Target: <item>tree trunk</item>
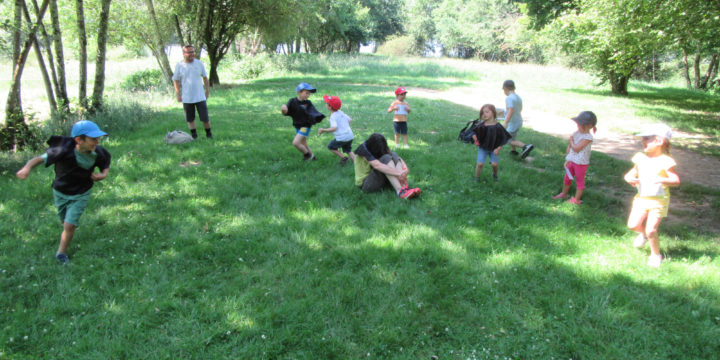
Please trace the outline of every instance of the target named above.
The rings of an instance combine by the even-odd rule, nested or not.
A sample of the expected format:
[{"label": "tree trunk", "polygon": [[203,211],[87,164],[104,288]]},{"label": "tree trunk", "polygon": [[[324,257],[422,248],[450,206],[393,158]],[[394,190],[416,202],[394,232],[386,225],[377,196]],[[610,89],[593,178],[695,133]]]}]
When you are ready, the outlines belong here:
[{"label": "tree trunk", "polygon": [[153,31],[154,53],[167,82],[169,86],[173,85],[172,77],[173,73],[166,54],[164,50],[165,49],[165,45],[160,34],[160,28],[157,19],[154,6],[152,0],[145,0],[145,3],[148,9],[149,14]]},{"label": "tree trunk", "polygon": [[[13,74],[6,104],[6,117],[4,126],[0,131],[0,150],[8,150],[18,148],[24,145],[24,138],[27,129],[27,125],[24,120],[21,99],[21,79],[23,70],[29,54],[30,49],[33,45],[33,40],[39,24],[35,24],[30,30],[21,50],[17,51],[18,55],[14,60],[13,69]],[[38,23],[42,22],[42,19],[47,8],[49,0],[44,0],[37,17]],[[15,5],[19,7],[22,21],[22,11],[26,6],[24,0],[16,0]],[[16,24],[15,31],[21,31],[21,24]]]},{"label": "tree trunk", "polygon": [[[54,94],[52,82],[51,82],[41,50],[39,41],[35,33],[28,35],[31,39],[41,73],[43,80],[51,112],[54,114],[57,110],[57,105]],[[28,11],[27,7],[23,7],[23,12],[27,23],[32,24],[33,22]],[[38,20],[38,27],[43,23]]]},{"label": "tree trunk", "polygon": [[79,51],[79,98],[80,106],[84,109],[88,109],[87,92],[87,41],[85,25],[84,10],[83,0],[76,0],[76,11],[78,31]]},{"label": "tree trunk", "polygon": [[15,62],[19,57],[21,49],[22,22],[22,10],[24,7],[24,0],[15,0],[14,4],[13,23],[13,28],[12,45],[13,53],[12,58]]},{"label": "tree trunk", "polygon": [[[39,29],[43,37],[42,47],[45,49],[47,55],[48,63],[50,69],[50,73],[52,82],[52,88],[54,91],[55,96],[53,97],[55,101],[57,101],[58,87],[58,81],[52,50],[52,43],[46,29],[44,24],[41,22]],[[33,5],[36,15],[39,11],[39,7],[36,0],[32,0]],[[57,109],[57,104],[55,106]]]},{"label": "tree trunk", "polygon": [[705,90],[708,89],[708,81],[714,78],[714,74],[717,72],[718,62],[720,59],[720,54],[715,54],[711,56],[711,60],[706,73],[701,80],[700,84],[700,88]]},{"label": "tree trunk", "polygon": [[701,56],[700,51],[697,51],[694,62],[693,66],[694,72],[694,88],[699,90],[700,86],[700,66]]},{"label": "tree trunk", "polygon": [[105,64],[108,24],[111,2],[113,0],[102,0],[98,31],[95,75],[92,98],[92,112],[97,112],[102,110],[103,106],[104,82],[105,78]]},{"label": "tree trunk", "polygon": [[682,57],[684,69],[683,73],[686,83],[686,87],[689,89],[693,88],[692,87],[691,80],[689,74],[689,66],[687,57],[688,57],[687,53],[685,49],[683,49],[683,57]]},{"label": "tree trunk", "polygon": [[65,72],[64,55],[61,32],[59,21],[59,17],[57,5],[57,0],[51,0],[50,5],[51,20],[53,29],[53,45],[55,52],[55,57],[57,60],[56,67],[57,75],[56,96],[60,106],[64,112],[69,112],[69,107],[70,103],[68,98]]},{"label": "tree trunk", "polygon": [[629,80],[629,76],[615,73],[611,73],[609,77],[613,94],[621,95],[625,96],[628,95],[627,87]]},{"label": "tree trunk", "polygon": [[210,60],[209,82],[211,87],[213,87],[220,84],[219,77],[217,70],[218,69],[218,65],[223,56],[221,55],[217,55],[209,50],[208,51],[208,56]]},{"label": "tree trunk", "polygon": [[177,33],[180,43],[181,47],[182,46],[189,44],[184,40],[181,28],[180,23],[179,17],[176,15],[174,16],[175,24],[175,29]]}]

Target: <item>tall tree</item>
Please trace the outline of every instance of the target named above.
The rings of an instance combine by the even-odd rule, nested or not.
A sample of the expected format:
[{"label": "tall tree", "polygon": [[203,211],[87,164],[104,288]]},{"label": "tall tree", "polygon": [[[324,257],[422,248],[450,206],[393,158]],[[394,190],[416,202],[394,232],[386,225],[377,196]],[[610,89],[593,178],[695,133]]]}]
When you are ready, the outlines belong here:
[{"label": "tall tree", "polygon": [[111,0],[102,0],[100,18],[97,37],[97,50],[94,82],[92,100],[92,110],[95,111],[101,110],[103,106],[103,99],[105,75],[105,66],[106,50],[108,27],[108,22],[110,10]]},{"label": "tall tree", "polygon": [[170,66],[165,50],[166,43],[164,40],[163,32],[162,30],[155,12],[155,7],[152,0],[145,0],[145,3],[152,27],[152,32],[151,40],[152,46],[150,47],[159,65],[168,84],[168,85],[172,85],[172,78],[173,72]]},{"label": "tall tree", "polygon": [[[36,33],[27,35],[31,38],[41,74],[52,114],[57,111],[57,105],[53,89],[53,84],[48,73],[42,52],[40,43]],[[23,12],[27,23],[30,24],[33,22],[27,7],[23,7]],[[42,29],[42,22],[38,20],[38,29]]]},{"label": "tall tree", "polygon": [[69,111],[70,102],[68,97],[65,72],[65,65],[63,45],[58,10],[57,0],[50,0],[50,9],[52,28],[52,41],[56,59],[55,68],[57,75],[56,92],[57,100],[62,110],[65,112]]},{"label": "tall tree", "polygon": [[[44,0],[37,15],[37,23],[33,24],[28,24],[30,28],[22,47],[18,48],[15,43],[13,53],[17,54],[13,64],[13,74],[6,104],[6,115],[4,127],[0,131],[0,150],[7,150],[24,146],[23,134],[27,129],[27,125],[24,120],[21,98],[21,79],[25,64],[27,60],[30,49],[33,45],[35,35],[38,27],[41,22],[48,5],[48,0]],[[18,33],[22,27],[22,13],[26,5],[25,0],[15,0],[15,13],[16,28]],[[20,15],[20,22],[17,22],[18,14]],[[19,32],[16,38],[20,38]]]},{"label": "tall tree", "polygon": [[88,109],[87,90],[87,40],[85,24],[84,5],[83,0],[75,0],[76,12],[76,20],[78,36],[78,43],[79,47],[78,51],[79,69],[79,77],[78,81],[79,91],[78,95],[80,104],[83,109]]}]

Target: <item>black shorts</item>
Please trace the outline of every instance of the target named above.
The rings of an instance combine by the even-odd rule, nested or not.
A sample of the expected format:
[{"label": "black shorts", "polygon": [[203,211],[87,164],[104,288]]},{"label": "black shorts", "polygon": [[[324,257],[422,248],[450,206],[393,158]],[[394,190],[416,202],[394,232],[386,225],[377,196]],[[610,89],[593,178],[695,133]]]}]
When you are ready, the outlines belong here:
[{"label": "black shorts", "polygon": [[186,121],[190,123],[195,121],[195,109],[197,109],[201,122],[205,123],[209,122],[208,108],[207,107],[206,101],[202,101],[197,103],[183,103],[183,107],[185,112]]},{"label": "black shorts", "polygon": [[393,122],[394,129],[394,133],[397,134],[407,135],[408,130],[407,123],[408,122]]},{"label": "black shorts", "polygon": [[350,153],[352,150],[352,141],[354,140],[344,141],[338,141],[334,139],[328,144],[328,149],[333,150],[337,150],[342,147],[342,153]]}]

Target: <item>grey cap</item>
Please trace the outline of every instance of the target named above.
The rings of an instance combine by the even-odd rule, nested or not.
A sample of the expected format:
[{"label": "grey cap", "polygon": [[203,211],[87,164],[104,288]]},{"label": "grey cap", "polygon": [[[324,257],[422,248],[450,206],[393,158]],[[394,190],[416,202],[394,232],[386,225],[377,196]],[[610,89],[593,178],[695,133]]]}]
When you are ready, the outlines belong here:
[{"label": "grey cap", "polygon": [[589,125],[596,126],[597,122],[597,118],[595,114],[593,112],[589,111],[581,111],[576,117],[570,118],[579,124],[580,125]]}]

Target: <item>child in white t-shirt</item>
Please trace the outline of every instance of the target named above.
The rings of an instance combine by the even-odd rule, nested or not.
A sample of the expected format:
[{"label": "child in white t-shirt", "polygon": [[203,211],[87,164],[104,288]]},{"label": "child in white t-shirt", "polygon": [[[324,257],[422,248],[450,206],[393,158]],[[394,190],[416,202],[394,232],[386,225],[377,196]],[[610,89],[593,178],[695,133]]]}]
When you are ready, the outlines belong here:
[{"label": "child in white t-shirt", "polygon": [[575,196],[570,198],[568,202],[577,205],[582,203],[581,199],[585,188],[585,178],[590,159],[593,137],[589,130],[596,132],[597,117],[592,111],[583,111],[577,116],[571,119],[576,122],[578,130],[568,139],[569,143],[566,152],[565,173],[562,191],[553,197],[553,199],[567,199],[573,178],[576,183],[576,191]]},{"label": "child in white t-shirt", "polygon": [[[354,155],[352,151],[352,143],[354,135],[350,127],[351,118],[340,110],[342,103],[338,96],[323,95],[323,99],[326,104],[327,108],[332,112],[329,120],[330,124],[330,128],[318,128],[318,134],[333,132],[335,137],[328,145],[329,150],[341,158],[341,165],[345,165],[350,158],[354,162]],[[347,156],[340,152],[340,148]]]}]

